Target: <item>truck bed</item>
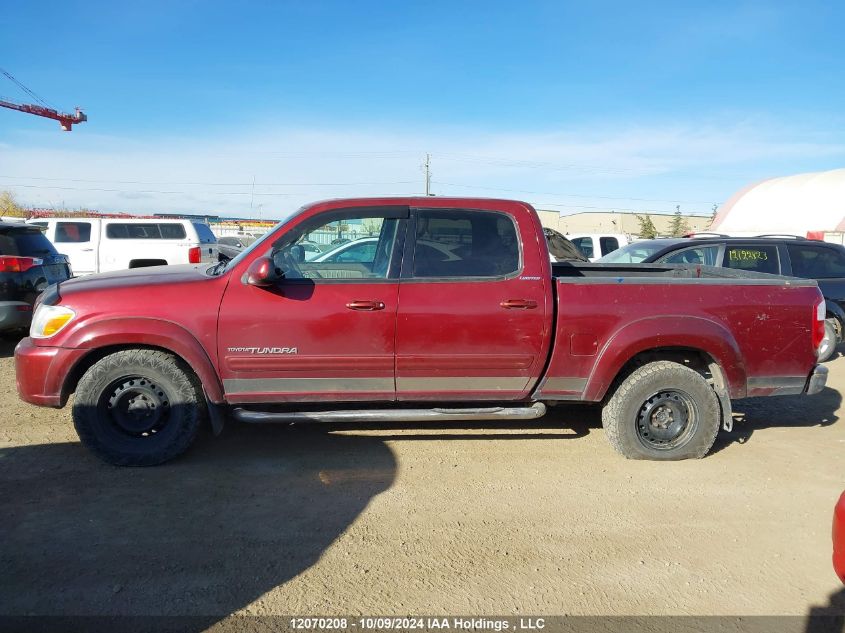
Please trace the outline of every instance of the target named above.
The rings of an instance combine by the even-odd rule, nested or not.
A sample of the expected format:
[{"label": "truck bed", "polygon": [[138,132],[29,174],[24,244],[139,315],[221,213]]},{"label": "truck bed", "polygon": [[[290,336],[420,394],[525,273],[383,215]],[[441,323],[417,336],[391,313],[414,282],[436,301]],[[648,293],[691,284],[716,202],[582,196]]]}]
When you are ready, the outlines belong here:
[{"label": "truck bed", "polygon": [[[693,265],[569,263],[554,263],[555,339],[546,377],[534,395],[541,399],[600,401],[625,363],[643,350],[678,350],[679,358],[689,349],[707,350],[691,357],[706,367],[710,362],[720,366],[731,398],[802,392],[816,356],[808,337],[818,293],[816,281],[723,268]],[[744,286],[743,292],[730,291],[737,286]]]},{"label": "truck bed", "polygon": [[728,268],[700,265],[676,264],[621,264],[601,263],[557,262],[552,264],[552,275],[561,282],[574,281],[586,278],[613,278],[620,283],[629,278],[637,278],[637,283],[644,283],[643,277],[659,279],[661,283],[673,278],[687,280],[717,280],[726,283],[742,282],[747,283],[756,282],[763,285],[814,286],[818,285],[814,280],[810,280]]}]

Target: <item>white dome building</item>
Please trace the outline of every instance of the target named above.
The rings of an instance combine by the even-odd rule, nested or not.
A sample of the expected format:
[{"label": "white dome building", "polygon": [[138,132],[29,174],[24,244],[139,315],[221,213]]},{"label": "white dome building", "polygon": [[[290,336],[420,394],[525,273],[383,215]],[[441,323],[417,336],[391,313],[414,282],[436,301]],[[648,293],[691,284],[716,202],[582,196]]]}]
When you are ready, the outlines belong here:
[{"label": "white dome building", "polygon": [[752,185],[736,193],[719,211],[711,226],[710,231],[739,236],[747,236],[765,234],[789,234],[823,239],[825,233],[845,231],[845,168],[828,171],[795,175],[766,180]]}]

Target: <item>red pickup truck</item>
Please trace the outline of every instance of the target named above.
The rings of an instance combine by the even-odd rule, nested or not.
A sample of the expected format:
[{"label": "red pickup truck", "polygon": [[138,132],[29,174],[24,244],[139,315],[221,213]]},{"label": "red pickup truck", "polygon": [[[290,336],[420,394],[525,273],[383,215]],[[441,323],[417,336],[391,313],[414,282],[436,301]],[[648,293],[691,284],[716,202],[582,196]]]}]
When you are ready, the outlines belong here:
[{"label": "red pickup truck", "polygon": [[[400,422],[532,419],[544,415],[547,406],[574,401],[603,403],[602,423],[614,448],[628,458],[667,460],[702,457],[710,450],[720,426],[731,429],[731,398],[819,392],[825,385],[827,369],[816,364],[817,349],[824,333],[824,301],[814,281],[698,266],[551,263],[541,223],[530,205],[516,201],[427,197],[336,200],[306,206],[228,263],[132,270],[74,279],[49,288],[38,301],[30,334],[16,349],[17,386],[25,402],[62,408],[74,392],[72,416],[81,441],[102,459],[121,466],[163,463],[187,450],[206,416],[217,433],[227,415],[247,423],[392,420]],[[309,259],[304,245],[337,245]]]}]

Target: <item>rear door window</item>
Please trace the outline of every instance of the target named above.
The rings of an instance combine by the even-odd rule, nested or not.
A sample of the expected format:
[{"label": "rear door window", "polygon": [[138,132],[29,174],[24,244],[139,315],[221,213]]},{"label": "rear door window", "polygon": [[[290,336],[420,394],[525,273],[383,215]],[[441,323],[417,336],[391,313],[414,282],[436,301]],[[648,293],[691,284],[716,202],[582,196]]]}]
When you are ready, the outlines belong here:
[{"label": "rear door window", "polygon": [[416,216],[416,239],[412,275],[419,278],[446,277],[502,277],[518,272],[520,265],[519,242],[513,220],[508,216],[500,213],[471,210],[419,210]]},{"label": "rear door window", "polygon": [[773,274],[779,274],[780,270],[777,250],[777,246],[773,244],[730,244],[726,247],[723,265],[729,268]]},{"label": "rear door window", "polygon": [[845,278],[845,250],[838,248],[796,243],[787,245],[787,249],[792,266],[792,274],[797,277],[812,279]]},{"label": "rear door window", "polygon": [[54,241],[57,243],[82,243],[90,241],[91,233],[91,222],[57,222]]}]

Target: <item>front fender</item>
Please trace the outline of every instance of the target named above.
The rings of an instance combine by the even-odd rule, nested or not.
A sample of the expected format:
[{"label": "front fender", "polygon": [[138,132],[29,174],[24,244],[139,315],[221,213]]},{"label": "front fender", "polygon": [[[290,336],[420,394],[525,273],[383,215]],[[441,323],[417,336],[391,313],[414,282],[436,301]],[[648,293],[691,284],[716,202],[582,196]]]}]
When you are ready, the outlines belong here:
[{"label": "front fender", "polygon": [[628,324],[613,334],[601,349],[585,389],[584,400],[597,401],[602,399],[615,378],[626,363],[639,353],[659,348],[683,348],[699,350],[711,356],[720,366],[727,382],[728,391],[732,399],[746,396],[746,371],[741,352],[732,333],[720,323],[705,318],[693,316],[656,316],[642,319]]},{"label": "front fender", "polygon": [[[62,347],[93,350],[114,346],[130,347],[134,345],[158,347],[174,353],[183,359],[199,377],[205,392],[211,402],[220,404],[224,402],[222,385],[208,352],[192,333],[180,325],[163,319],[136,317],[112,318],[81,323],[64,337],[60,343]],[[85,362],[83,357],[77,362]]]}]

